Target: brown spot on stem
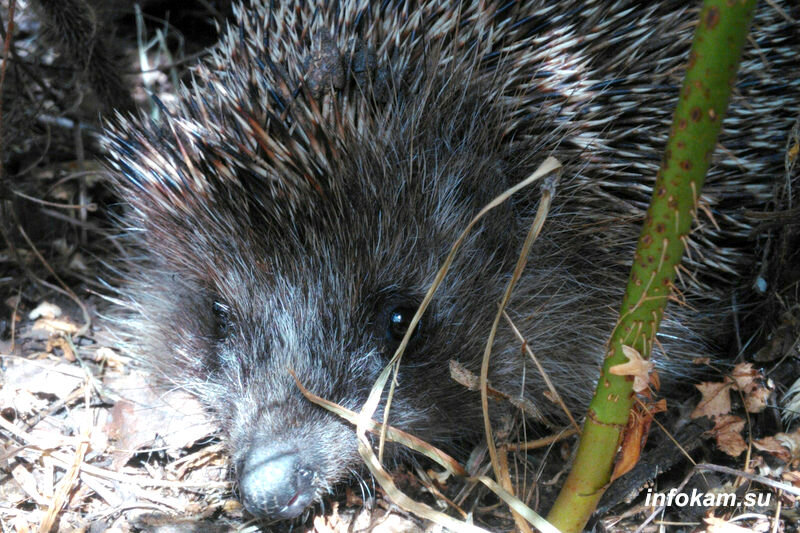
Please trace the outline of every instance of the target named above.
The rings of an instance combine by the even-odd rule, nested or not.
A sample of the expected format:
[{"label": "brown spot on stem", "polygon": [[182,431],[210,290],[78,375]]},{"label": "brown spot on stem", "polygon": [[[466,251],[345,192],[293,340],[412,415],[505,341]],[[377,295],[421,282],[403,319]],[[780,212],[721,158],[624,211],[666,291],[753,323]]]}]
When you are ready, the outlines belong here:
[{"label": "brown spot on stem", "polygon": [[698,122],[702,119],[703,113],[701,108],[697,106],[690,111],[690,117],[693,122]]},{"label": "brown spot on stem", "polygon": [[706,14],[704,20],[705,24],[708,29],[713,29],[719,24],[720,18],[720,13],[718,7],[711,7]]},{"label": "brown spot on stem", "polygon": [[657,223],[655,227],[655,231],[659,234],[663,234],[665,231],[666,227],[664,223]]},{"label": "brown spot on stem", "polygon": [[[695,51],[691,51],[689,55],[688,68],[691,69],[695,64],[697,60],[697,56]],[[684,95],[688,97],[688,94]]]},{"label": "brown spot on stem", "polygon": [[680,166],[682,170],[687,171],[691,170],[692,166],[691,160],[685,159],[680,162]]}]

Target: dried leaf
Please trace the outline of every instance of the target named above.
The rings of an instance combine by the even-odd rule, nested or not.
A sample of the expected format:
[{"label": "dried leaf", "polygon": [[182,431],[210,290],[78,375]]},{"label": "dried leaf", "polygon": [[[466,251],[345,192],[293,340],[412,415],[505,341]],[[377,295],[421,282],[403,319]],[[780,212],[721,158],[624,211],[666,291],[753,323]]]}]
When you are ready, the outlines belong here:
[{"label": "dried leaf", "polygon": [[53,353],[54,349],[58,348],[63,352],[63,356],[66,361],[72,362],[76,361],[76,357],[69,342],[63,337],[54,337],[47,341],[45,350],[49,353]]},{"label": "dried leaf", "polygon": [[734,368],[731,377],[735,383],[734,388],[735,388],[741,391],[745,391],[760,377],[760,373],[754,369],[752,363],[739,363]]},{"label": "dried leaf", "polygon": [[756,449],[766,452],[783,461],[788,463],[791,459],[791,453],[780,441],[773,436],[771,436],[756,440],[752,443]]},{"label": "dried leaf", "polygon": [[95,357],[98,362],[102,362],[109,368],[120,371],[125,367],[125,360],[116,352],[110,348],[106,347],[101,347],[96,350]]},{"label": "dried leaf", "polygon": [[760,384],[755,384],[746,394],[744,400],[744,404],[747,411],[751,413],[757,413],[761,412],[766,408],[768,399],[771,393],[771,390]]},{"label": "dried leaf", "polygon": [[705,382],[695,385],[702,394],[702,400],[691,414],[691,418],[698,418],[704,416],[711,418],[728,414],[731,408],[729,391],[732,381],[728,378],[723,382]]},{"label": "dried leaf", "polygon": [[43,408],[47,403],[41,395],[52,395],[59,399],[65,399],[83,383],[85,377],[83,372],[79,367],[56,360],[46,359],[35,360],[14,358],[9,360],[4,371],[5,386],[0,388],[0,408],[13,407],[18,413],[31,414]]},{"label": "dried leaf", "polygon": [[642,358],[640,353],[635,349],[623,344],[622,348],[624,355],[628,358],[628,362],[616,365],[610,368],[610,373],[619,376],[634,376],[634,381],[633,388],[636,393],[641,393],[648,389],[650,378],[650,374],[655,366],[652,362]]},{"label": "dried leaf", "polygon": [[614,480],[630,471],[636,464],[646,443],[653,417],[657,413],[666,411],[666,401],[662,399],[656,403],[648,405],[636,404],[631,412],[628,423],[623,434],[623,442],[610,481]]},{"label": "dried leaf", "polygon": [[800,471],[789,471],[783,473],[781,477],[782,480],[791,484],[796,487],[800,487]]},{"label": "dried leaf", "polygon": [[747,449],[747,445],[742,436],[741,431],[745,425],[745,421],[738,416],[730,415],[717,417],[715,426],[710,432],[715,436],[718,449],[733,457],[738,457],[741,453]]},{"label": "dried leaf", "polygon": [[184,448],[214,433],[215,428],[208,420],[200,403],[185,392],[176,390],[166,393],[154,390],[147,385],[147,376],[136,371],[126,375],[110,375],[105,378],[104,385],[124,397],[118,399],[105,422],[105,433],[115,439],[117,451],[114,455],[113,462],[116,468],[125,464],[132,455],[141,449],[157,445],[181,453]]},{"label": "dried leaf", "polygon": [[[455,360],[450,360],[449,362],[450,374],[452,379],[469,390],[474,391],[480,391],[480,377],[471,372],[459,362]],[[488,386],[488,396],[496,399],[509,400],[509,396]]]},{"label": "dried leaf", "polygon": [[47,498],[41,495],[37,485],[38,485],[34,474],[29,471],[28,470],[25,465],[18,463],[11,470],[11,476],[18,484],[27,495],[39,505],[43,507],[49,506],[49,502]]},{"label": "dried leaf", "polygon": [[771,393],[770,389],[764,385],[763,377],[759,371],[753,368],[752,363],[741,363],[736,365],[731,375],[734,383],[733,388],[742,392],[744,396],[744,402],[747,412],[756,413],[763,411],[766,407],[768,399]]},{"label": "dried leaf", "polygon": [[[489,397],[501,400],[505,400],[523,411],[528,416],[536,420],[543,420],[542,412],[530,401],[524,398],[513,397],[488,386],[487,390]],[[469,390],[476,391],[480,391],[480,380],[478,376],[471,372],[459,362],[455,360],[450,360],[449,365],[451,378]]]},{"label": "dried leaf", "polygon": [[758,440],[754,442],[754,446],[758,449],[769,453],[787,463],[800,459],[800,427],[792,433],[778,433],[773,436]]}]

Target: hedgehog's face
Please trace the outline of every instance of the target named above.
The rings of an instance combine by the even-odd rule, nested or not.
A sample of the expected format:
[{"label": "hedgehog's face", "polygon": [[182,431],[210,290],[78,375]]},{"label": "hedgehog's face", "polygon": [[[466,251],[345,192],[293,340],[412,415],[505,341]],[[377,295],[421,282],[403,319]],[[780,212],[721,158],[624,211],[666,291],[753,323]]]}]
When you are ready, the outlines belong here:
[{"label": "hedgehog's face", "polygon": [[[501,183],[494,164],[474,162],[462,157],[462,164],[436,173],[405,169],[379,151],[362,155],[350,168],[372,168],[372,175],[385,175],[388,167],[398,174],[382,182],[363,182],[361,191],[325,204],[323,210],[287,218],[284,226],[260,224],[244,211],[221,203],[217,209],[192,210],[183,219],[164,217],[164,196],[137,194],[132,200],[153,214],[142,224],[148,264],[142,269],[144,287],[136,294],[149,330],[151,358],[179,385],[193,391],[217,414],[227,438],[245,507],[253,514],[276,519],[296,517],[323,494],[361,468],[353,426],[303,397],[292,374],[310,392],[355,411],[360,410],[381,370],[390,362],[418,307],[460,231],[495,191],[481,195],[468,184],[481,177]],[[450,378],[450,360],[455,360],[477,375],[484,337],[501,293],[508,239],[497,239],[510,225],[508,213],[490,216],[495,223],[479,226],[466,241],[404,352],[388,422],[445,449],[475,433],[480,413],[479,396]],[[268,201],[251,192],[250,205]],[[345,168],[341,171],[346,180],[360,179]],[[396,457],[398,449],[390,446],[389,457]]]},{"label": "hedgehog's face", "polygon": [[[168,128],[139,125],[119,128],[112,149],[121,175],[119,190],[131,207],[127,222],[139,230],[133,237],[144,250],[139,285],[130,292],[139,309],[152,362],[173,381],[197,394],[218,416],[228,441],[244,505],[253,514],[277,519],[294,517],[361,466],[353,427],[304,397],[292,375],[311,393],[359,411],[382,369],[387,365],[456,238],[473,216],[496,194],[529,170],[523,162],[534,150],[508,159],[484,102],[447,75],[453,93],[434,87],[376,119],[374,129],[319,126],[329,119],[315,116],[284,130],[262,116],[228,116],[245,112],[243,100],[217,109],[207,130],[201,126],[212,116],[195,106],[182,110],[187,116],[167,117]],[[506,206],[494,211],[466,241],[403,355],[388,423],[438,445],[451,445],[479,431],[480,404],[478,395],[450,378],[450,363],[454,360],[477,375],[485,338],[515,254],[520,219]],[[270,122],[276,131],[249,129]]]},{"label": "hedgehog's face", "polygon": [[[342,217],[303,242],[280,243],[260,258],[251,256],[252,245],[241,241],[228,259],[218,262],[203,304],[204,317],[190,337],[208,339],[204,378],[218,391],[209,398],[227,433],[244,505],[254,514],[274,518],[292,518],[360,467],[354,431],[350,424],[310,402],[301,393],[292,375],[310,392],[358,412],[383,368],[388,364],[458,232],[475,212],[470,204],[455,202],[460,195],[449,196],[455,203],[446,207],[443,197],[431,202],[405,196],[397,190],[388,194],[402,214],[378,207],[386,198],[372,197],[373,208],[350,206]],[[486,253],[487,239],[480,235],[468,240],[446,281],[412,335],[402,360],[389,423],[438,445],[446,445],[475,432],[480,398],[450,378],[450,360],[457,360],[477,374],[481,339],[492,317],[501,290],[492,253]],[[434,206],[442,220],[422,211]],[[446,218],[441,210],[452,210]]]}]

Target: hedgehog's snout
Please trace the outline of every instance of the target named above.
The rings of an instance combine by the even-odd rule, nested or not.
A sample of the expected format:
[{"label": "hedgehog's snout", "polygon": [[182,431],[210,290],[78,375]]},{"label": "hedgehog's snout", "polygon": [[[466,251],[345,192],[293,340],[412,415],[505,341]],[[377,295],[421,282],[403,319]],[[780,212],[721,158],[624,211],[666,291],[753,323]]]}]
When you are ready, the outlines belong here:
[{"label": "hedgehog's snout", "polygon": [[239,486],[242,502],[247,511],[256,516],[274,520],[290,519],[298,516],[314,501],[315,491],[313,483],[315,476],[313,468],[303,462],[299,451],[281,443],[273,442],[253,445],[242,460],[239,476]]}]

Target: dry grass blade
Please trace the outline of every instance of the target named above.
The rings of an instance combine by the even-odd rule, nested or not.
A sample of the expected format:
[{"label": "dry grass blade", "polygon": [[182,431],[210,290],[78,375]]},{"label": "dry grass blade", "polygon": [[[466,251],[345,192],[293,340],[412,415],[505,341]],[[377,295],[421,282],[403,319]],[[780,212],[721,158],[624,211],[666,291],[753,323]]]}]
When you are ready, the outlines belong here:
[{"label": "dry grass blade", "polygon": [[[389,426],[384,433],[389,441],[399,443],[420,453],[437,463],[453,474],[464,477],[468,475],[466,470],[454,459],[444,452],[415,436],[393,427]],[[316,395],[307,390],[299,380],[293,371],[289,370],[302,394],[310,401],[328,410],[356,426],[358,419],[358,413]],[[368,430],[373,433],[382,433],[383,424],[370,419]]]},{"label": "dry grass blade", "polygon": [[83,388],[84,394],[84,399],[86,410],[86,415],[81,432],[80,441],[75,451],[72,463],[69,467],[65,476],[61,479],[58,489],[51,502],[48,510],[40,525],[39,529],[40,533],[46,533],[51,530],[53,525],[67,498],[68,493],[74,488],[79,475],[84,458],[89,446],[91,432],[93,427],[92,412],[90,408],[90,403],[91,389],[89,385],[90,378],[88,376]]},{"label": "dry grass blade", "polygon": [[545,447],[578,434],[578,432],[573,428],[565,428],[558,433],[550,436],[530,441],[522,442],[514,444],[508,444],[504,446],[508,451],[515,451],[532,450]]},{"label": "dry grass blade", "polygon": [[536,366],[549,390],[560,406],[574,428],[575,432],[569,435],[576,433],[580,434],[580,426],[575,420],[572,414],[564,402],[545,370],[517,327],[505,311],[504,309],[502,313],[512,330],[514,334],[521,343],[524,349]]},{"label": "dry grass blade", "polygon": [[493,479],[480,475],[477,479],[496,494],[500,498],[511,508],[513,512],[518,514],[543,533],[560,533],[560,531],[552,525],[545,519],[536,513],[515,496],[496,483]]},{"label": "dry grass blade", "polygon": [[[481,366],[480,383],[481,398],[487,444],[493,470],[496,478],[500,480],[505,490],[512,492],[513,488],[507,470],[504,466],[506,462],[499,457],[495,444],[488,407],[488,373],[492,347],[501,318],[513,292],[514,287],[521,276],[526,265],[530,249],[540,233],[548,214],[554,193],[557,175],[547,180],[542,188],[542,196],[535,216],[520,252],[516,266],[507,286],[492,325],[486,345]],[[523,517],[512,508],[513,515],[518,527],[524,532],[529,531],[527,524],[523,521]]]},{"label": "dry grass blade", "polygon": [[[384,389],[390,375],[395,376],[403,353],[417,325],[447,273],[458,250],[472,229],[485,214],[504,202],[517,192],[560,168],[561,164],[554,157],[548,157],[531,176],[507,190],[487,204],[470,222],[455,242],[413,318],[394,356],[381,373],[372,389],[368,398],[358,416],[356,431],[359,452],[374,477],[395,503],[405,510],[454,530],[465,531],[484,531],[476,526],[455,519],[443,513],[434,510],[427,506],[414,501],[398,490],[388,473],[384,470],[378,457],[382,455],[394,383],[393,378],[384,413],[384,420],[379,447],[379,455],[375,454],[365,434],[373,424],[372,416],[377,409]],[[520,500],[519,505],[525,505]]]},{"label": "dry grass blade", "polygon": [[[443,467],[451,473],[463,477],[467,477],[467,472],[458,462],[447,454],[417,437],[390,426],[386,430],[386,436],[390,441],[400,443],[424,455]],[[544,532],[558,533],[558,531],[516,497],[486,476],[469,477],[469,481],[480,481],[529,522]],[[315,395],[306,389],[300,382],[293,371],[289,370],[302,394],[310,401],[328,410],[355,425],[358,419],[358,414],[353,411]],[[369,431],[373,433],[380,433],[383,425],[371,419]],[[570,436],[574,431],[567,431]],[[406,497],[408,501],[413,501]]]}]

